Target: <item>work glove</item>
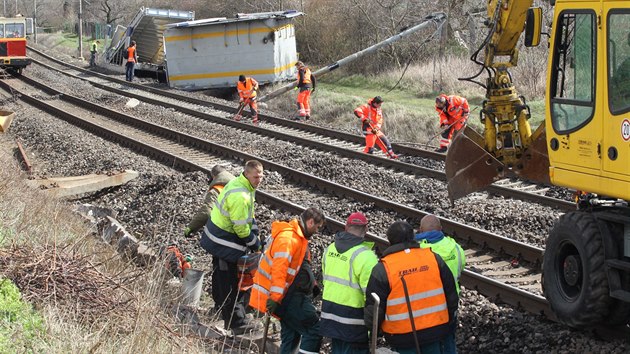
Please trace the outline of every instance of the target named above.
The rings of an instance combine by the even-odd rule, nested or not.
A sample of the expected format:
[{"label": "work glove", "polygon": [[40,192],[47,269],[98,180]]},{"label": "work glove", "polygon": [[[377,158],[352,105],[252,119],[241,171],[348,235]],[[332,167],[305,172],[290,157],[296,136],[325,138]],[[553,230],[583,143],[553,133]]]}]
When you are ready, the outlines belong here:
[{"label": "work glove", "polygon": [[372,129],[372,133],[376,135],[377,133],[378,135],[379,131],[377,128],[370,128]]},{"label": "work glove", "polygon": [[184,230],[184,236],[186,237],[190,237],[192,232],[191,228],[190,227],[186,227]]},{"label": "work glove", "polygon": [[280,304],[277,302],[276,302],[270,298],[268,298],[266,302],[266,306],[267,310],[268,313],[272,314],[276,311]]},{"label": "work glove", "polygon": [[440,124],[440,129],[444,129],[449,125],[442,123],[444,124]]},{"label": "work glove", "polygon": [[239,103],[243,103],[244,101],[244,100],[241,96],[239,99]]},{"label": "work glove", "polygon": [[320,286],[317,284],[315,284],[313,288],[312,294],[314,298],[319,296],[321,293],[322,292]]},{"label": "work glove", "polygon": [[297,85],[294,89],[294,90],[298,90],[298,89]]}]

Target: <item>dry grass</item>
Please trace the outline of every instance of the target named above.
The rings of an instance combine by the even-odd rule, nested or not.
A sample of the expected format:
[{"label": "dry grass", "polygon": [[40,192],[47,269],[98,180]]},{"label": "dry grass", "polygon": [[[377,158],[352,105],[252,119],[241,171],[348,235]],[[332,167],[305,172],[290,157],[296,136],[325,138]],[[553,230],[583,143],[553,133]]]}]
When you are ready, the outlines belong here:
[{"label": "dry grass", "polygon": [[123,260],[113,249],[93,237],[91,226],[72,212],[66,204],[29,187],[23,181],[24,177],[12,157],[11,142],[0,136],[0,163],[3,167],[0,173],[0,276],[11,279],[19,288],[24,298],[34,305],[44,319],[47,336],[31,346],[39,352],[62,353],[76,352],[87,353],[208,352],[212,343],[182,334],[175,318],[168,314],[169,294],[164,292],[164,273],[161,262],[148,269],[139,269]]}]

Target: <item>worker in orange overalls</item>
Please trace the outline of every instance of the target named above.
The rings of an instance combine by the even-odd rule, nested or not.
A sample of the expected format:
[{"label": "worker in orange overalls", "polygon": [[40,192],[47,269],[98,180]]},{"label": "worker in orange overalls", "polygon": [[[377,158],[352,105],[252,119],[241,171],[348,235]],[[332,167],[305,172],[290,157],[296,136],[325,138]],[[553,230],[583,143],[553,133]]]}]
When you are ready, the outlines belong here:
[{"label": "worker in orange overalls", "polygon": [[440,123],[440,128],[445,130],[441,133],[440,147],[434,151],[444,153],[445,153],[449,146],[454,135],[460,130],[464,128],[470,112],[468,103],[466,98],[454,95],[446,96],[448,95],[441,94],[436,99],[436,103],[435,110],[439,113]]},{"label": "worker in orange overalls", "polygon": [[[259,86],[258,82],[254,79],[250,77],[245,78],[245,75],[240,75],[237,83],[237,87],[238,93],[240,97],[240,104],[244,106],[240,108],[242,109],[246,106],[250,106],[250,111],[253,117],[252,122],[254,123],[258,123],[258,114],[256,98]],[[240,120],[241,116],[240,111],[235,118],[236,120]]]},{"label": "worker in orange overalls", "polygon": [[306,120],[310,119],[310,115],[311,111],[310,106],[310,99],[311,93],[315,91],[316,83],[315,77],[307,66],[305,66],[303,62],[299,61],[295,65],[297,68],[297,88],[299,91],[297,98],[298,114],[297,120],[304,118]]},{"label": "worker in orange overalls", "polygon": [[364,151],[366,153],[373,154],[375,142],[387,156],[393,160],[399,157],[395,154],[387,137],[382,133],[381,129],[383,121],[381,106],[383,101],[380,96],[376,96],[375,98],[369,99],[367,103],[355,109],[354,114],[363,122],[362,129],[365,136],[366,145]]}]

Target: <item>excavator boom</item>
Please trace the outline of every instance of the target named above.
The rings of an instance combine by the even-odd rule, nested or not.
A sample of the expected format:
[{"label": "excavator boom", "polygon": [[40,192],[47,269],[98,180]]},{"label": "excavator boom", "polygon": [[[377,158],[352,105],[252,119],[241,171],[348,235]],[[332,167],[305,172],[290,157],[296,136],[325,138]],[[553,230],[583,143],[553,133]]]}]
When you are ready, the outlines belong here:
[{"label": "excavator boom", "polygon": [[[533,134],[529,125],[530,111],[523,97],[518,94],[508,69],[517,65],[518,57],[517,43],[521,34],[529,23],[528,40],[533,43],[538,41],[530,35],[541,31],[531,26],[540,25],[541,9],[530,9],[533,0],[489,0],[488,5],[488,19],[486,23],[489,28],[488,36],[472,59],[479,64],[490,74],[485,83],[486,97],[481,112],[481,120],[485,129],[481,136],[469,127],[455,136],[446,156],[446,172],[448,180],[449,198],[454,200],[476,191],[483,189],[498,179],[510,176],[522,176],[527,179],[543,182],[549,182],[548,171],[549,163],[546,151],[544,125]],[[484,61],[477,61],[476,56],[483,48],[484,52]]]}]

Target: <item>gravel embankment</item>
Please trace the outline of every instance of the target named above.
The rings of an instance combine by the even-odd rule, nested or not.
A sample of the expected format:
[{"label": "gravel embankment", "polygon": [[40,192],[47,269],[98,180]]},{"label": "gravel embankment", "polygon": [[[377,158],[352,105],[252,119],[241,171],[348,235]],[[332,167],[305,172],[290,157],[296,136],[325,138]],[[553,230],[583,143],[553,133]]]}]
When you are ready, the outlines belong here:
[{"label": "gravel embankment", "polygon": [[[89,196],[81,200],[112,208],[129,231],[149,244],[158,245],[175,239],[181,242],[185,251],[196,255],[196,265],[208,269],[208,259],[194,241],[183,240],[182,229],[202,199],[207,187],[207,177],[200,173],[180,173],[117,145],[105,141],[22,103],[3,102],[6,108],[19,112],[9,134],[20,137],[31,155],[39,175],[68,176],[120,169],[133,169],[140,172],[139,178],[123,186]],[[165,126],[173,127],[289,166],[403,203],[532,244],[543,246],[546,233],[558,215],[558,211],[529,203],[475,195],[451,207],[447,201],[444,183],[428,179],[397,175],[364,162],[345,159],[282,142],[276,142],[244,132],[235,139],[234,130],[191,119],[178,113],[143,104],[130,113]],[[496,305],[473,290],[463,289],[459,313],[460,325],[457,335],[458,348],[461,353],[577,353],[587,352],[618,353],[629,352],[630,346],[619,341],[605,342],[588,333],[575,331],[507,306]],[[106,102],[119,111],[126,100],[61,75],[46,74],[27,68],[26,75],[52,76],[60,90],[71,89],[90,101]],[[370,206],[361,206],[370,218],[374,231],[384,232],[384,228],[395,216],[373,210]],[[256,213],[264,232],[268,232],[271,220],[290,216],[259,204]],[[331,205],[319,205],[329,214],[341,219],[351,211],[347,201],[340,200]],[[280,175],[270,174],[263,184],[262,189],[272,189],[285,183]],[[332,235],[327,235],[314,241],[315,248],[321,249]],[[228,167],[234,173],[240,173],[240,166],[234,164]]]}]

